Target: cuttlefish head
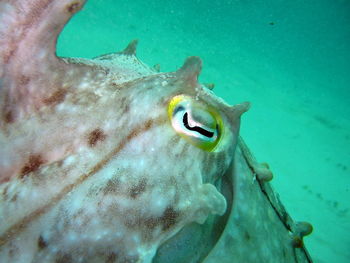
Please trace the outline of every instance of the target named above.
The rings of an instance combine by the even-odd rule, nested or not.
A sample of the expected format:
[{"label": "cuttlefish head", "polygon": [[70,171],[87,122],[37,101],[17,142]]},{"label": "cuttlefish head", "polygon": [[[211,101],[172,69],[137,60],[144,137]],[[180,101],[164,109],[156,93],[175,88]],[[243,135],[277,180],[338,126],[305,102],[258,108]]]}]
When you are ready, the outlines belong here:
[{"label": "cuttlefish head", "polygon": [[[244,103],[231,107],[219,99],[208,89],[196,81],[201,67],[201,60],[195,56],[187,59],[183,67],[172,73],[157,74],[129,82],[118,90],[118,100],[128,100],[128,109],[119,116],[113,116],[119,122],[116,131],[123,138],[111,152],[108,163],[91,178],[91,182],[84,192],[71,197],[72,201],[79,196],[89,196],[85,204],[80,204],[79,209],[90,206],[100,200],[105,200],[108,195],[108,202],[99,202],[95,207],[96,211],[95,220],[108,221],[110,232],[113,237],[118,234],[117,242],[122,242],[129,251],[138,251],[141,246],[145,252],[144,258],[153,256],[159,246],[189,224],[194,223],[203,224],[210,215],[223,215],[227,210],[229,200],[222,194],[224,184],[233,180],[222,179],[232,163],[239,130],[241,114],[248,110],[249,104]],[[91,236],[107,231],[94,227]]]},{"label": "cuttlefish head", "polygon": [[93,156],[103,156],[100,162],[94,166],[88,178],[60,202],[53,218],[66,218],[64,231],[57,227],[57,222],[43,235],[48,244],[52,243],[70,253],[82,250],[86,242],[101,254],[106,250],[113,251],[126,260],[138,258],[146,261],[152,258],[161,244],[168,240],[189,224],[196,223],[202,224],[211,216],[217,215],[222,216],[231,205],[232,197],[227,198],[223,192],[227,182],[234,183],[231,179],[224,179],[224,175],[232,164],[239,128],[241,114],[249,108],[248,102],[231,107],[219,99],[208,89],[197,81],[201,66],[201,60],[195,56],[187,59],[184,65],[177,72],[156,74],[131,81],[119,86],[115,89],[112,84],[106,86],[113,90],[104,103],[105,107],[95,112],[99,130],[104,134],[105,138],[97,142],[91,151]]}]

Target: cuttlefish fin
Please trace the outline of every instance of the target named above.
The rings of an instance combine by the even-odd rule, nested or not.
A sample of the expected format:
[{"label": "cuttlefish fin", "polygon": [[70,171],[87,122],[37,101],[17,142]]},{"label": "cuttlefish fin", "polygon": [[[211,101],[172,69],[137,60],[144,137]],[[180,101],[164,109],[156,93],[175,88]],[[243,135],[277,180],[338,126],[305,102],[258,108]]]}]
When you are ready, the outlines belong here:
[{"label": "cuttlefish fin", "polygon": [[0,110],[1,114],[0,118],[1,122],[10,123],[33,111],[40,109],[44,104],[45,99],[50,98],[51,94],[62,95],[58,90],[61,83],[60,79],[69,69],[72,66],[56,56],[56,45],[57,39],[64,26],[72,16],[74,14],[81,9],[86,0],[43,0],[17,1],[5,0],[0,2],[0,98],[1,106]]}]

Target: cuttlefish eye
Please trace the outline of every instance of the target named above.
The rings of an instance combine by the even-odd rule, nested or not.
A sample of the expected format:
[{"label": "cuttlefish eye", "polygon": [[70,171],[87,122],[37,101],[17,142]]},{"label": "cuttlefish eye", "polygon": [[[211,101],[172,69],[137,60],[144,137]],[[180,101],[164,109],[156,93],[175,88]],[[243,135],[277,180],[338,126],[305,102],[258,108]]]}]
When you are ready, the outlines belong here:
[{"label": "cuttlefish eye", "polygon": [[213,151],[220,140],[221,134],[223,130],[223,123],[219,113],[209,106],[188,96],[182,95],[176,96],[170,101],[168,109],[168,115],[173,127],[178,134],[192,144],[206,151]]}]

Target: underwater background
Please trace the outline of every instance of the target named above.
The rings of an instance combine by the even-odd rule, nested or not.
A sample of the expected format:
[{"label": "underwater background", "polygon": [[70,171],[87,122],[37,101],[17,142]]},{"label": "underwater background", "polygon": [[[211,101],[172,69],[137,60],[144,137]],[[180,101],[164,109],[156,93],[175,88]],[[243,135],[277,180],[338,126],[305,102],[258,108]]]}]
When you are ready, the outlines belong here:
[{"label": "underwater background", "polygon": [[215,83],[215,93],[231,104],[249,101],[253,104],[250,111],[242,117],[241,134],[259,161],[268,162],[275,176],[272,183],[293,219],[297,221],[309,221],[314,227],[314,232],[303,240],[315,263],[327,262],[350,263],[350,0],[224,0],[220,1],[204,0],[151,0],[145,1],[89,0],[81,12],[72,19],[58,40],[58,56],[91,58],[103,54],[123,50],[132,39],[139,39],[138,57],[149,66],[160,64],[161,71],[174,71],[182,65],[186,57],[193,55],[200,56],[204,62],[200,83]]}]

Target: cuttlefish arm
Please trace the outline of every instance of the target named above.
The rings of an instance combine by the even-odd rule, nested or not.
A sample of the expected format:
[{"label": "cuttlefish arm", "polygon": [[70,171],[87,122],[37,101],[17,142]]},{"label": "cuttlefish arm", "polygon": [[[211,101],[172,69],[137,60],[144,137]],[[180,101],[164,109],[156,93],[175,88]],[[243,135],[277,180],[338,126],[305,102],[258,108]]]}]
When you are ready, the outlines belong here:
[{"label": "cuttlefish arm", "polygon": [[166,262],[177,263],[185,262],[190,263],[200,262],[209,263],[215,263],[219,261],[224,263],[241,262],[251,263],[260,262],[285,262],[308,263],[312,262],[311,258],[303,244],[303,237],[312,232],[312,226],[305,222],[294,222],[282,204],[268,181],[272,179],[272,173],[266,164],[262,164],[257,161],[243,140],[240,137],[234,154],[234,160],[222,179],[221,187],[228,203],[227,213],[221,218],[210,217],[204,225],[193,224],[184,228],[179,234],[160,247],[154,261],[156,263]]},{"label": "cuttlefish arm", "polygon": [[233,196],[233,206],[228,219],[224,230],[219,240],[211,252],[203,262],[208,263],[216,262],[219,257],[221,262],[312,262],[312,261],[302,241],[303,236],[310,234],[312,230],[312,226],[308,223],[304,222],[293,222],[274,191],[268,181],[272,179],[272,174],[267,165],[258,163],[243,140],[240,137],[238,143],[235,153],[233,165],[226,175],[233,180],[232,188]]}]

